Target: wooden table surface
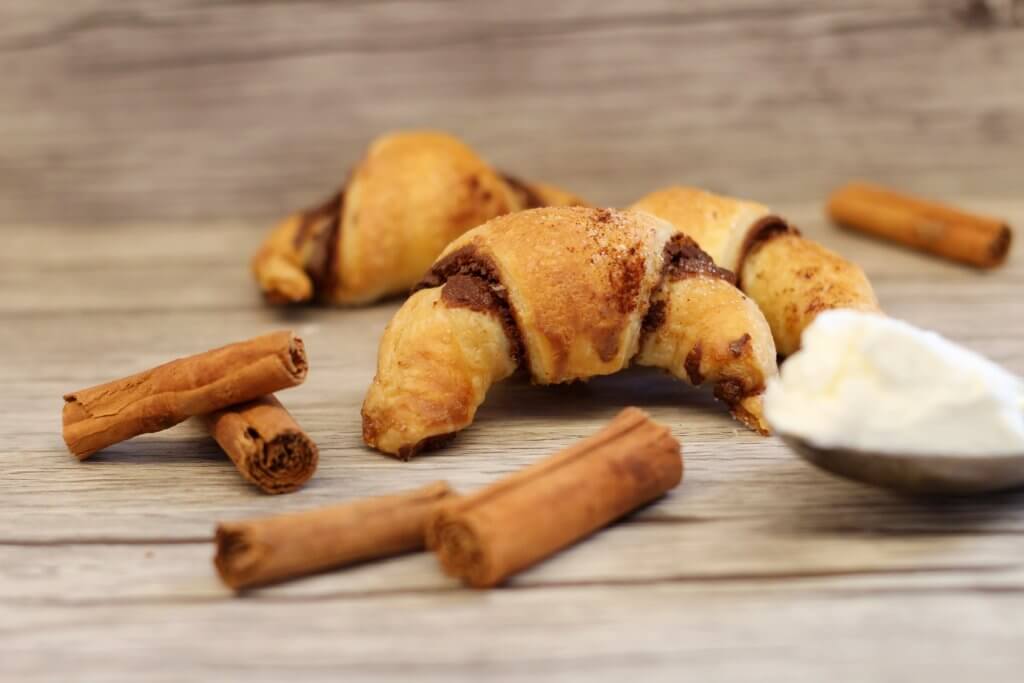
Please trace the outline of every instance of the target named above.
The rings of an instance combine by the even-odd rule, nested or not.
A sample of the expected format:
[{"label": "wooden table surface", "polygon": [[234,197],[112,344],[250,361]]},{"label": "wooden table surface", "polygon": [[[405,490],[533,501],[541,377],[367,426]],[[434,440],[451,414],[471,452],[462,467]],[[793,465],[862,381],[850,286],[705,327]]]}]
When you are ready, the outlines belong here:
[{"label": "wooden table surface", "polygon": [[[37,226],[8,232],[0,256],[0,437],[0,677],[4,680],[247,680],[562,680],[614,681],[633,674],[647,680],[1020,680],[1024,653],[1024,492],[943,502],[908,499],[833,478],[798,461],[777,439],[756,436],[734,423],[708,395],[656,374],[629,371],[583,384],[545,389],[515,382],[495,387],[474,425],[445,450],[405,464],[370,452],[360,442],[359,406],[373,371],[377,340],[397,302],[356,310],[276,310],[263,306],[247,274],[247,259],[266,227],[262,224],[185,223],[81,229]],[[411,487],[441,478],[466,491],[525,465],[591,432],[626,404],[639,405],[670,426],[684,444],[686,480],[666,498],[492,591],[468,591],[442,575],[431,555],[419,554],[320,575],[236,598],[218,582],[210,562],[215,521],[298,509]],[[66,452],[60,436],[61,394],[184,355],[281,327],[292,327],[305,338],[311,361],[309,381],[281,397],[321,447],[321,469],[307,487],[291,496],[267,497],[246,484],[214,444],[191,423],[117,445],[80,464]],[[1018,240],[1006,268],[982,274],[833,229],[822,220],[820,204],[778,206],[813,236],[864,264],[888,313],[943,333],[1024,374],[1024,255]],[[970,201],[961,203],[1024,223],[1024,202]]]},{"label": "wooden table surface", "polygon": [[[323,198],[374,135],[392,129],[433,126],[458,134],[495,165],[529,178],[557,182],[599,203],[622,204],[671,181],[694,184],[775,204],[809,233],[865,265],[888,312],[949,335],[1024,375],[1024,252],[1018,240],[1005,269],[984,274],[834,230],[821,219],[820,197],[857,175],[999,214],[1024,229],[1024,4],[1019,0],[664,0],[486,3],[463,0],[344,2],[146,0],[6,1],[0,4],[0,527],[0,681],[333,681],[622,680],[1020,681],[1024,666],[1024,492],[940,503],[907,499],[835,479],[806,466],[777,441],[749,434],[708,397],[658,374],[630,372],[580,385],[544,389],[510,382],[495,388],[475,424],[444,451],[402,464],[361,446],[358,408],[372,373],[377,339],[398,302],[352,311],[306,309],[284,313],[263,307],[247,274],[247,259],[273,218]],[[409,556],[316,576],[236,599],[219,584],[210,562],[215,521],[306,508],[445,479],[463,491],[487,483],[595,430],[624,404],[642,405],[684,442],[687,479],[665,499],[492,592],[469,592],[442,576],[429,555]],[[308,383],[281,396],[322,448],[321,471],[301,493],[269,498],[252,489],[194,424],[135,439],[78,464],[65,450],[59,432],[62,393],[282,326],[305,337],[313,366]]]}]

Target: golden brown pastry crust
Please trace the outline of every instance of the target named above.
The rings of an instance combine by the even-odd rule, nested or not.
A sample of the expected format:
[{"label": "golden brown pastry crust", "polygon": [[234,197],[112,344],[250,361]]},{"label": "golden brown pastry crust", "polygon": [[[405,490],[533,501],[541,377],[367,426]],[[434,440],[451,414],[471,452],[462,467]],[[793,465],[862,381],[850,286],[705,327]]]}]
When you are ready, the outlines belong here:
[{"label": "golden brown pastry crust", "polygon": [[437,444],[439,440],[469,425],[491,384],[512,374],[516,367],[512,346],[499,318],[491,312],[464,306],[450,305],[442,300],[442,288],[431,288],[414,293],[399,310],[385,331],[380,346],[376,376],[362,408],[364,442],[378,449],[406,459],[419,450]]},{"label": "golden brown pastry crust", "polygon": [[794,231],[777,235],[754,246],[744,262],[742,288],[761,308],[772,327],[773,335],[780,353],[788,355],[799,349],[802,331],[824,310],[846,308],[867,311],[879,311],[880,307],[870,283],[861,268],[816,242],[804,238]]},{"label": "golden brown pastry crust", "polygon": [[776,351],[768,324],[754,302],[726,280],[703,275],[668,280],[661,289],[653,305],[662,307],[658,314],[664,321],[646,335],[636,360],[638,364],[668,369],[673,375],[696,386],[708,382],[714,385],[716,397],[729,405],[735,417],[750,428],[766,435],[771,431],[763,417],[761,399],[768,378],[776,373]]},{"label": "golden brown pastry crust", "polygon": [[494,217],[526,207],[523,188],[529,188],[529,200],[559,203],[579,199],[548,186],[525,184],[515,187],[462,142],[447,134],[427,131],[388,134],[375,140],[339,192],[321,206],[289,217],[277,226],[252,261],[254,274],[267,299],[278,304],[313,300],[342,305],[366,303],[390,295],[405,292],[418,281],[446,244],[466,231]]},{"label": "golden brown pastry crust", "polygon": [[851,308],[869,311],[879,311],[878,302],[869,281],[861,268],[815,242],[802,237],[797,230],[762,205],[752,202],[720,196],[694,188],[672,187],[649,194],[630,207],[665,219],[692,238],[720,265],[737,273],[741,289],[751,297],[761,309],[770,326],[778,352],[785,357],[798,349],[802,332],[821,311],[836,308]]},{"label": "golden brown pastry crust", "polygon": [[[415,294],[392,320],[381,342],[377,372],[363,407],[364,441],[383,452],[408,457],[432,439],[468,426],[489,385],[523,366],[537,384],[568,382],[618,372],[632,361],[662,367],[693,385],[711,381],[736,415],[753,428],[762,429],[758,399],[766,378],[775,372],[775,352],[768,326],[755,306],[729,282],[733,275],[716,267],[694,243],[665,222],[646,214],[609,210],[562,207],[531,210],[497,218],[449,244]],[[687,355],[693,346],[706,350],[695,371],[687,369]]]},{"label": "golden brown pastry crust", "polygon": [[475,258],[492,262],[505,288],[526,352],[533,380],[542,384],[558,383],[616,372],[636,353],[642,318],[653,288],[659,280],[664,246],[672,234],[671,226],[652,217],[633,215],[615,211],[577,208],[537,209],[501,217],[462,236],[447,247],[431,272],[444,277],[458,255],[470,249]]},{"label": "golden brown pastry crust", "polygon": [[756,203],[716,195],[696,188],[684,187],[670,187],[647,195],[632,205],[630,209],[650,213],[671,223],[697,242],[701,249],[708,253],[716,264],[735,273],[739,273],[741,256],[750,227],[771,214],[769,208]]}]

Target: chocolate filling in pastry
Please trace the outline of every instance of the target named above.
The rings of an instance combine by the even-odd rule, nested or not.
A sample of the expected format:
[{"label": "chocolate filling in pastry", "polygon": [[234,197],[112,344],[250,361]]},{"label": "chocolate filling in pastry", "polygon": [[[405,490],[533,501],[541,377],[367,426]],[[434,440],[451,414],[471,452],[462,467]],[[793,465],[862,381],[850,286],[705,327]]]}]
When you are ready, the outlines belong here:
[{"label": "chocolate filling in pastry", "polygon": [[523,209],[541,208],[546,204],[543,200],[530,186],[514,176],[506,174],[501,174],[502,178],[509,187],[516,193],[523,205]]},{"label": "chocolate filling in pastry", "polygon": [[293,241],[293,246],[300,251],[307,245],[311,246],[310,254],[304,265],[304,270],[312,282],[314,291],[314,298],[328,297],[335,287],[338,279],[338,246],[341,234],[341,216],[344,204],[344,191],[339,191],[319,207],[304,212],[300,224]]},{"label": "chocolate filling in pastry", "polygon": [[523,338],[505,288],[501,281],[496,266],[489,257],[481,253],[472,245],[466,245],[439,260],[421,282],[414,287],[414,291],[443,285],[441,300],[451,307],[463,307],[496,315],[502,325],[509,340],[516,365],[523,366],[527,364]]}]

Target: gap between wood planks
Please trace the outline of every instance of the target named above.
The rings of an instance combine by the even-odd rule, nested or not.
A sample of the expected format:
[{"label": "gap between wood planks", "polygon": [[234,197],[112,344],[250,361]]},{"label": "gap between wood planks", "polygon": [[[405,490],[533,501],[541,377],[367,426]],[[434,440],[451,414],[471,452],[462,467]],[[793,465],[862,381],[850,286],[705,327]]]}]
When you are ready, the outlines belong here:
[{"label": "gap between wood planks", "polygon": [[[124,546],[209,544],[214,542],[214,534],[206,536],[180,536],[128,537],[104,536],[33,538],[0,538],[0,547],[54,547],[95,546]],[[953,537],[966,534],[973,536],[1024,536],[1024,529],[1015,528],[945,529],[908,526],[904,527],[883,527],[829,526],[828,532],[864,537],[868,536],[900,538],[910,536],[948,536]],[[666,525],[687,525],[718,522],[723,520],[715,517],[681,516],[664,515],[625,520],[615,523],[615,527]],[[752,517],[731,517],[726,521],[733,522],[758,518]]]},{"label": "gap between wood planks", "polygon": [[[506,592],[519,592],[598,588],[638,588],[669,585],[740,585],[753,582],[751,590],[760,591],[770,582],[797,583],[819,579],[835,579],[859,577],[940,576],[953,576],[967,573],[992,575],[1019,570],[1018,565],[1008,563],[992,565],[928,566],[908,568],[787,571],[775,572],[729,572],[717,575],[683,574],[659,577],[532,581],[519,581],[494,589]],[[59,598],[0,598],[0,604],[57,607],[147,606],[181,604],[213,604],[241,599],[265,603],[303,603],[330,600],[346,601],[471,593],[486,593],[465,588],[459,584],[428,587],[413,587],[351,591],[330,591],[293,595],[256,591],[246,593],[241,597],[226,592],[220,595],[184,595],[160,597],[96,598],[69,599]],[[877,587],[838,586],[808,590],[802,586],[786,586],[787,590],[825,595],[913,594],[989,593],[1024,594],[1024,584],[1008,582],[1004,584],[990,584],[959,586],[885,586]]]}]

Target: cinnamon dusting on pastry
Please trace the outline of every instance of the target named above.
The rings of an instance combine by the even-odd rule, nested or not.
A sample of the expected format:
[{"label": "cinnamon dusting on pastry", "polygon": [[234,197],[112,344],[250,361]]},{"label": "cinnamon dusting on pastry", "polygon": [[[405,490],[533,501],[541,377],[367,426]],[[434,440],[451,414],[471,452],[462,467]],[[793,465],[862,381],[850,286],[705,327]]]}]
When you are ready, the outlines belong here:
[{"label": "cinnamon dusting on pastry", "polygon": [[645,259],[634,244],[627,249],[621,259],[616,261],[614,265],[609,271],[609,279],[615,298],[614,303],[620,313],[627,314],[634,310],[638,305],[638,299],[646,273]]}]

